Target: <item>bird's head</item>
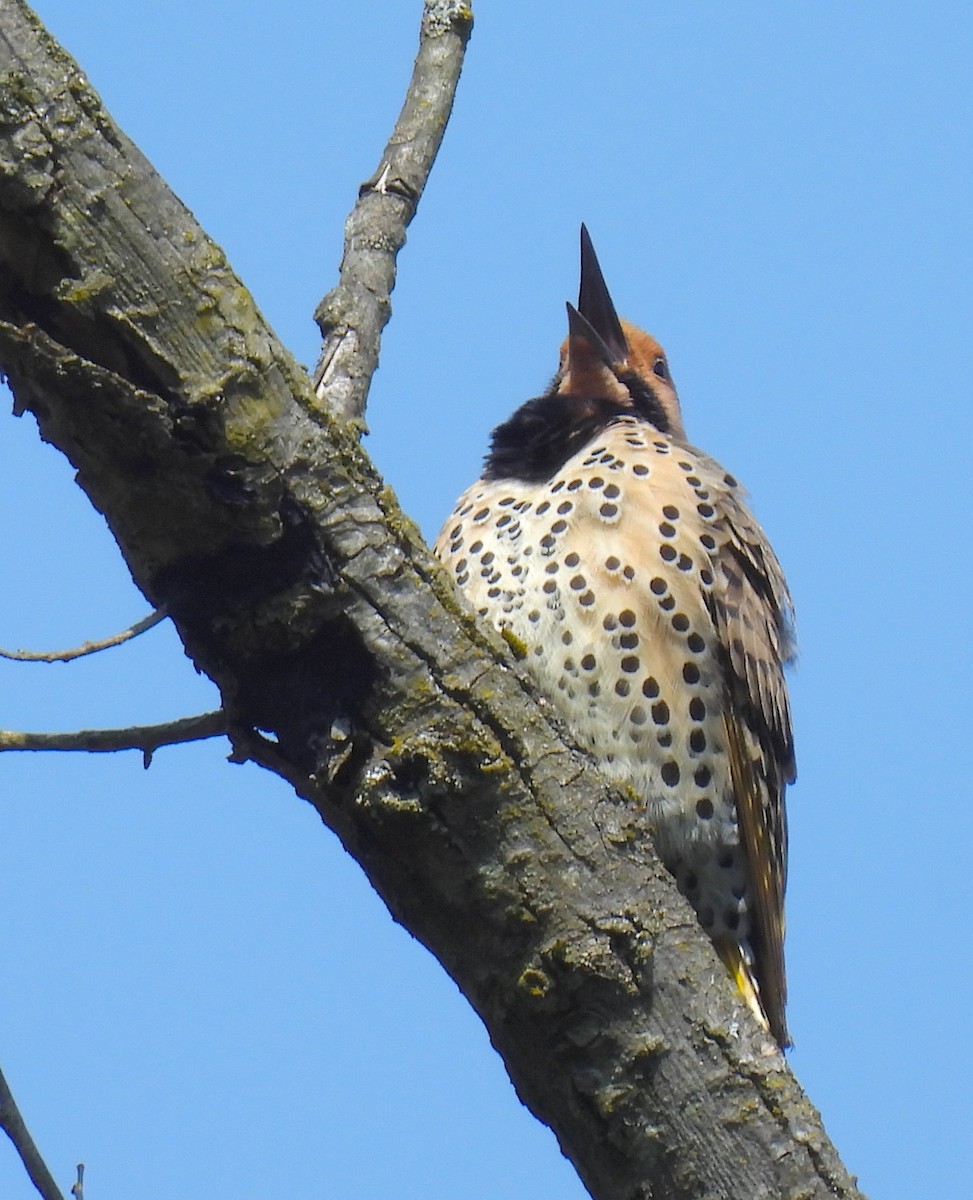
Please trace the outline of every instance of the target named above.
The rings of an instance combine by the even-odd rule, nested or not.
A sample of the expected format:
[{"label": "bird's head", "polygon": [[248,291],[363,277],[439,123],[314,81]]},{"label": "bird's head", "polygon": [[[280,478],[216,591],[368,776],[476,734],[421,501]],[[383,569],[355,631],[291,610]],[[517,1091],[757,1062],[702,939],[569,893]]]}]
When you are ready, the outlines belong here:
[{"label": "bird's head", "polygon": [[678,397],[669,370],[664,350],[651,335],[618,317],[586,227],[581,225],[581,278],[578,306],[567,304],[569,333],[561,347],[560,366],[556,382],[556,393],[561,396],[613,402],[647,420],[662,432],[683,440],[685,436]]},{"label": "bird's head", "polygon": [[490,451],[485,459],[484,478],[488,480],[513,478],[539,482],[549,479],[600,430],[622,416],[632,416],[650,423],[657,431],[682,441],[685,435],[677,396],[662,348],[649,334],[618,318],[585,226],[581,227],[581,281],[578,306],[567,304],[569,331],[561,350],[560,367],[546,393],[523,404],[511,417],[493,431]]}]

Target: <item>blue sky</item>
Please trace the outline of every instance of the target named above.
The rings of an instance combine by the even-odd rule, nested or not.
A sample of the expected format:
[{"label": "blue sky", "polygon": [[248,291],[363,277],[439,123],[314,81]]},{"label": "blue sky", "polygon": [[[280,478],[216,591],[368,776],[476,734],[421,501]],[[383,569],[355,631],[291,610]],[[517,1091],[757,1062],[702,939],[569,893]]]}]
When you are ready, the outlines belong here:
[{"label": "blue sky", "polygon": [[[577,226],[587,221],[620,313],[650,328],[667,348],[691,438],[742,478],[787,571],[797,604],[801,659],[792,680],[800,778],[792,793],[788,948],[794,1067],[864,1191],[886,1200],[965,1193],[972,1121],[968,885],[970,869],[971,492],[973,9],[957,2],[788,5],[481,1],[453,121],[405,251],[369,412],[368,450],[430,539],[478,467],[490,428],[549,379],[577,284]],[[147,773],[136,756],[4,756],[0,761],[0,856],[5,902],[0,931],[0,1059],[44,1152],[65,1188],[83,1158],[91,1196],[331,1196],[370,1200],[496,1197],[569,1200],[585,1195],[551,1136],[521,1108],[479,1022],[435,962],[394,923],[330,833],[271,775],[225,763],[225,746],[213,743],[161,752]],[[317,353],[312,307],[335,280],[344,215],[380,155],[412,64],[420,3],[233,5],[197,0],[138,7],[112,0],[38,0],[39,14],[79,61],[113,113],[227,253],[283,341],[308,365]],[[0,502],[6,515],[0,645],[45,648],[73,645],[128,625],[146,610],[103,524],[30,421],[5,419],[0,438]],[[0,727],[65,729],[161,720],[211,707],[214,689],[195,674],[170,629],[161,626],[126,648],[69,666],[0,665]],[[0,1144],[0,1195],[9,1200],[33,1195],[9,1147]]]}]

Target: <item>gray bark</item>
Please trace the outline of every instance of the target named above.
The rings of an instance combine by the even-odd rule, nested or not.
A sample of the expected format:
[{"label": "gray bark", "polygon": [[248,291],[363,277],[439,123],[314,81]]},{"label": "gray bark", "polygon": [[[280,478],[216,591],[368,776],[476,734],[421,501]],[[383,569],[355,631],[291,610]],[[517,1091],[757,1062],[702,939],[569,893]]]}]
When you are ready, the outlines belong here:
[{"label": "gray bark", "polygon": [[105,516],[137,584],[154,606],[166,606],[192,659],[220,687],[235,755],[273,769],[312,805],[360,863],[395,918],[431,949],[481,1015],[522,1099],[554,1132],[593,1196],[603,1200],[643,1197],[859,1197],[797,1081],[738,1000],[706,937],[651,850],[636,804],[603,784],[532,695],[507,646],[469,615],[363,452],[352,427],[338,420],[287,351],[279,344],[221,253],[106,113],[79,71],[18,0],[0,0],[0,359],[22,410],[73,463],[81,487]]}]

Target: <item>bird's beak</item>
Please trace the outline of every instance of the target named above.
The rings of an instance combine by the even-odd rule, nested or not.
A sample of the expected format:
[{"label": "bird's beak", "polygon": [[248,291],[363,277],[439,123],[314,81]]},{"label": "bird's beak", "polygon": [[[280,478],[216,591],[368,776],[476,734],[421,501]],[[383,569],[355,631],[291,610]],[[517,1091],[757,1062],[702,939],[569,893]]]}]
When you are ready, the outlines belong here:
[{"label": "bird's beak", "polygon": [[[592,242],[585,225],[581,224],[581,278],[577,311],[569,305],[569,342],[576,336],[583,336],[595,347],[605,350],[605,364],[626,362],[629,354],[629,347],[601,270]],[[577,317],[584,321],[584,328],[578,326]]]},{"label": "bird's beak", "polygon": [[569,330],[567,342],[568,361],[573,363],[582,360],[603,366],[610,366],[619,359],[599,331],[594,327],[588,318],[569,302],[566,304]]}]

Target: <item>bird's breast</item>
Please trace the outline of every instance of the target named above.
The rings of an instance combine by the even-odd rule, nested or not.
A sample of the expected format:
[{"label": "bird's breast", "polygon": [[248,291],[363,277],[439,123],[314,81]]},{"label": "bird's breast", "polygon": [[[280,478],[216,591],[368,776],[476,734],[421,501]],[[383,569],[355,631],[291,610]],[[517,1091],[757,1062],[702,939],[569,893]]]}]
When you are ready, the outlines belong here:
[{"label": "bird's breast", "polygon": [[726,693],[722,654],[707,601],[716,577],[721,528],[720,497],[737,485],[715,463],[633,418],[618,418],[542,484],[499,479],[474,484],[460,500],[437,541],[437,552],[479,613],[526,645],[528,668],[581,745],[596,758],[603,772],[643,796],[660,852],[696,903],[701,876],[713,873],[713,901],[736,931],[744,917],[744,877],[723,722]]}]

